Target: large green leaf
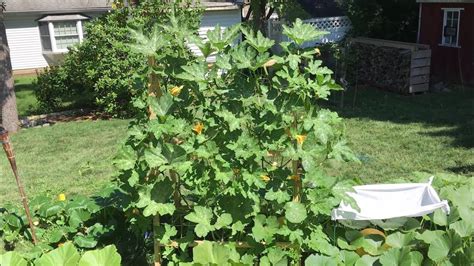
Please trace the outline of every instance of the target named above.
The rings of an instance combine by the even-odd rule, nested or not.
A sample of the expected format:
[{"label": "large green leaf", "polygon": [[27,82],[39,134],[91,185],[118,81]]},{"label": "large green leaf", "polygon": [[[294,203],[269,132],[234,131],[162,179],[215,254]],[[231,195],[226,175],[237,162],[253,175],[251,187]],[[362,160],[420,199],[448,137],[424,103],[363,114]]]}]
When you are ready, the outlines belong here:
[{"label": "large green leaf", "polygon": [[172,215],[176,209],[174,204],[172,203],[157,203],[153,201],[151,201],[148,205],[143,211],[143,215],[146,217],[151,216],[153,216],[157,214],[164,215],[168,215],[166,214]]},{"label": "large green leaf", "polygon": [[268,243],[272,242],[276,233],[279,231],[279,224],[277,218],[273,216],[268,217],[268,218],[261,214],[257,215],[254,219],[254,225],[252,229],[252,235],[255,240],[255,241],[259,242],[264,241]]},{"label": "large green leaf", "polygon": [[158,167],[166,164],[167,160],[164,156],[162,152],[162,149],[160,145],[158,145],[154,147],[150,147],[145,150],[144,157],[146,161],[151,168]]},{"label": "large green leaf", "polygon": [[175,227],[168,224],[164,224],[164,226],[160,226],[158,229],[158,231],[156,236],[156,240],[163,244],[168,244],[172,237],[176,236],[176,235],[178,232]]},{"label": "large green leaf", "polygon": [[285,216],[288,221],[292,223],[299,223],[303,222],[306,218],[307,217],[307,213],[305,205],[301,203],[297,202],[289,202],[284,205],[285,212]]},{"label": "large green leaf", "polygon": [[472,222],[461,220],[462,221],[458,221],[449,225],[449,228],[454,230],[460,237],[467,237],[472,236],[474,232],[473,230],[473,226]]},{"label": "large green leaf", "polygon": [[143,54],[147,56],[153,56],[164,46],[165,42],[160,31],[158,27],[154,27],[150,34],[148,36],[142,31],[130,29],[131,38],[135,43],[130,45],[131,49],[136,52]]},{"label": "large green leaf", "polygon": [[373,265],[378,259],[378,257],[374,257],[367,255],[363,255],[363,256],[359,258],[356,262],[354,266],[373,266]]},{"label": "large green leaf", "polygon": [[413,240],[414,236],[412,233],[409,233],[405,234],[398,232],[396,232],[389,235],[386,240],[386,244],[394,248],[401,248],[409,245],[409,243]]},{"label": "large green leaf", "polygon": [[444,231],[438,230],[433,231],[427,230],[422,233],[423,234],[416,235],[416,238],[420,240],[421,240],[427,244],[430,244],[435,240],[439,238],[442,238],[445,233]]},{"label": "large green leaf", "polygon": [[78,235],[74,237],[74,242],[78,247],[85,248],[94,248],[97,244],[97,240],[92,236],[86,236]]},{"label": "large green leaf", "polygon": [[245,35],[247,43],[254,48],[260,53],[262,53],[266,51],[272,47],[275,42],[263,36],[263,35],[260,31],[255,35],[252,31],[245,28],[242,28],[242,33]]},{"label": "large green leaf", "polygon": [[218,217],[216,222],[214,226],[215,226],[216,229],[220,229],[224,227],[226,227],[232,224],[232,216],[226,212]]},{"label": "large green leaf", "polygon": [[118,154],[114,160],[114,164],[118,169],[122,170],[126,170],[131,169],[134,167],[136,160],[136,155],[134,150],[128,145],[123,145],[119,150]]},{"label": "large green leaf", "polygon": [[423,258],[422,254],[417,251],[410,252],[409,248],[404,248],[400,249],[396,248],[393,248],[388,251],[384,253],[380,256],[379,261],[383,266],[416,266],[421,265]]},{"label": "large green leaf", "polygon": [[273,189],[271,190],[266,192],[265,196],[265,200],[266,199],[270,201],[275,201],[280,204],[284,203],[289,201],[291,197],[289,193],[283,190],[279,190],[275,191]]},{"label": "large green leaf", "polygon": [[327,255],[331,257],[335,257],[339,254],[339,249],[331,244],[329,239],[327,235],[323,232],[321,227],[320,226],[315,230],[312,231],[308,240],[306,241],[309,248],[322,254]]},{"label": "large green leaf", "polygon": [[437,238],[432,241],[429,247],[428,252],[428,257],[434,261],[437,262],[444,260],[448,255],[450,251],[451,247],[451,245],[448,240],[446,236],[442,236]]},{"label": "large green leaf", "polygon": [[287,254],[283,250],[279,248],[273,247],[274,248],[269,248],[267,257],[269,261],[270,264],[276,266],[287,266],[288,264],[288,259],[285,255]]},{"label": "large green leaf", "polygon": [[152,109],[159,117],[163,117],[167,115],[170,111],[173,104],[174,103],[172,95],[168,93],[164,93],[161,97],[150,96],[149,98],[149,102]]},{"label": "large green leaf", "polygon": [[315,27],[310,24],[303,23],[303,21],[302,20],[298,18],[294,23],[292,27],[288,27],[284,25],[283,26],[283,34],[287,36],[295,42],[296,44],[301,45],[306,42],[314,40],[326,34],[327,34],[327,32],[321,31],[316,30]]},{"label": "large green leaf", "polygon": [[200,244],[193,248],[193,262],[198,263],[202,265],[230,265],[229,262],[231,261],[238,262],[240,257],[238,253],[234,249],[208,241],[204,241],[204,242]]},{"label": "large green leaf", "polygon": [[185,66],[181,67],[185,71],[176,76],[179,78],[185,80],[197,82],[204,82],[208,79],[206,78],[207,70],[207,66],[208,65],[195,63],[196,64],[192,64]]},{"label": "large green leaf", "polygon": [[79,266],[121,266],[121,257],[114,245],[109,245],[102,249],[98,250],[89,251],[85,252],[79,262]]},{"label": "large green leaf", "polygon": [[194,211],[185,216],[185,219],[192,222],[197,224],[195,228],[195,232],[198,237],[205,237],[209,232],[214,230],[214,226],[211,225],[211,221],[213,216],[212,211],[211,209],[201,206],[194,206]]},{"label": "large green leaf", "polygon": [[217,50],[220,51],[232,44],[239,34],[240,26],[239,24],[231,27],[229,27],[224,30],[218,25],[215,26],[213,30],[208,30],[207,35],[210,45]]},{"label": "large green leaf", "polygon": [[320,255],[310,255],[310,256],[306,258],[305,263],[306,266],[311,266],[315,265],[322,266],[336,266],[337,264],[334,258],[329,257]]},{"label": "large green leaf", "polygon": [[76,266],[79,261],[80,257],[79,253],[71,242],[67,242],[62,246],[43,255],[42,257],[35,261],[35,265],[40,266]]},{"label": "large green leaf", "polygon": [[11,251],[0,255],[0,265],[3,266],[27,266],[28,263],[27,262],[23,257],[21,257],[19,253],[14,251]]},{"label": "large green leaf", "polygon": [[345,266],[353,266],[359,258],[360,258],[358,254],[352,251],[351,251],[344,250],[340,251],[340,256],[341,256]]},{"label": "large green leaf", "polygon": [[440,209],[436,209],[433,216],[433,222],[437,224],[437,225],[446,226],[448,222],[447,221],[447,214],[443,211]]},{"label": "large green leaf", "polygon": [[75,228],[79,227],[82,223],[90,219],[91,215],[91,213],[87,210],[80,209],[76,209],[69,212],[69,220],[68,222],[71,227],[75,227]]}]

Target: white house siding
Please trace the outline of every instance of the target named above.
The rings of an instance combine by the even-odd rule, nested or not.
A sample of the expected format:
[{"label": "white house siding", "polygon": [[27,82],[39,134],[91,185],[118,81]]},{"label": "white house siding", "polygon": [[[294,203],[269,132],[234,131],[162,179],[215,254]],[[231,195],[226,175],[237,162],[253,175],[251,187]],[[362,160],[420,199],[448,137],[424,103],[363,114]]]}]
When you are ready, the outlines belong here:
[{"label": "white house siding", "polygon": [[7,38],[10,49],[10,51],[13,71],[14,70],[48,67],[48,63],[42,53],[42,48],[37,20],[39,16],[28,16],[16,14],[7,14],[5,22]]},{"label": "white house siding", "polygon": [[[240,9],[233,9],[231,10],[213,10],[205,11],[202,18],[200,27],[199,32],[199,36],[205,40],[207,40],[207,35],[206,35],[209,30],[213,30],[218,24],[222,30],[228,27],[232,26],[241,22],[241,16]],[[197,55],[202,55],[202,54],[196,45],[191,44],[189,46],[192,51]],[[207,61],[214,62],[215,58],[211,56]]]},{"label": "white house siding", "polygon": [[[7,13],[5,22],[7,37],[10,48],[12,64],[13,70],[18,70],[42,68],[49,66],[48,59],[43,54],[37,19],[45,16],[41,14],[31,14]],[[213,30],[218,23],[222,29],[224,29],[241,22],[240,8],[228,10],[209,10],[204,13],[199,31],[199,35],[206,40],[206,34],[208,30]],[[190,45],[191,50],[195,53],[199,55],[201,51],[194,45]],[[97,13],[81,13],[94,18],[100,15]],[[212,55],[207,61],[215,61]]]},{"label": "white house siding", "polygon": [[[48,60],[43,54],[40,36],[37,20],[45,15],[39,14],[31,14],[7,13],[6,16],[5,22],[7,38],[10,50],[13,71],[14,70],[34,69],[47,67],[49,65]],[[101,14],[95,13],[82,13],[88,16],[94,18],[99,16]]]}]

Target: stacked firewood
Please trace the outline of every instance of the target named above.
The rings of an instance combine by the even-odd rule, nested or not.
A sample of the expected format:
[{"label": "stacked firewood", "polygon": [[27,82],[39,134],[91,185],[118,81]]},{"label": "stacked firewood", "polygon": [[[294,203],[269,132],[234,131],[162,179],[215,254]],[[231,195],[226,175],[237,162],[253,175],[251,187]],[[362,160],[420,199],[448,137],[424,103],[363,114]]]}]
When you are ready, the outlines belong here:
[{"label": "stacked firewood", "polygon": [[349,47],[347,55],[350,59],[347,64],[348,70],[348,78],[352,83],[365,84],[374,86],[397,92],[404,93],[408,91],[410,79],[411,55],[411,51],[406,49],[378,46],[370,44],[354,42]]}]

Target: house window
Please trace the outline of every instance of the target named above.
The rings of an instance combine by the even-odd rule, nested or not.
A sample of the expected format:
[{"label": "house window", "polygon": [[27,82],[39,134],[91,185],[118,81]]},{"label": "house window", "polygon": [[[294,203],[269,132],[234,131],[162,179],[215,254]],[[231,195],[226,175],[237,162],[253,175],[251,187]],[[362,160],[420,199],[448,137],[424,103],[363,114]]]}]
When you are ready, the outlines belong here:
[{"label": "house window", "polygon": [[79,33],[77,22],[73,21],[64,21],[60,22],[55,22],[53,23],[55,42],[56,42],[56,46],[58,50],[62,50],[66,49],[72,45],[80,42]]},{"label": "house window", "polygon": [[442,32],[443,32],[442,37],[442,45],[458,47],[459,33],[459,24],[460,20],[461,12],[462,9],[443,9],[444,11],[443,27]]},{"label": "house window", "polygon": [[68,48],[77,43],[82,42],[84,35],[83,25],[85,20],[90,18],[80,15],[53,15],[47,16],[39,20],[39,29],[43,50],[45,52],[62,53],[68,51]]}]

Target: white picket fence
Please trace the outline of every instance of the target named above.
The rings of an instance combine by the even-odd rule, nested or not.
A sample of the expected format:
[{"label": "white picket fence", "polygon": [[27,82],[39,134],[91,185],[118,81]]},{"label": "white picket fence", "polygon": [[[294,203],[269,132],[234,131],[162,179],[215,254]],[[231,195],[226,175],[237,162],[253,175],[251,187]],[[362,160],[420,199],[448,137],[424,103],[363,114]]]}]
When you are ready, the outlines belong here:
[{"label": "white picket fence", "polygon": [[[314,46],[317,44],[326,43],[337,42],[344,38],[344,37],[351,28],[351,23],[348,17],[344,16],[340,16],[336,17],[315,18],[302,21],[305,23],[311,24],[319,30],[329,32],[328,34],[323,36],[319,39],[312,42],[305,43],[304,47],[305,46]],[[282,26],[284,22],[275,17],[269,18],[267,32],[269,37],[277,42],[288,41],[288,39],[282,33],[283,29]]]}]

